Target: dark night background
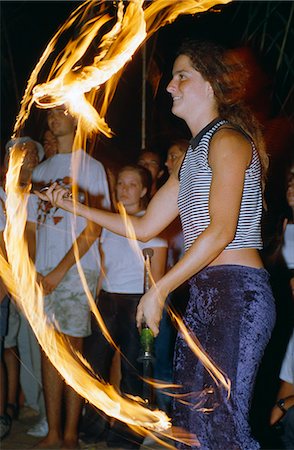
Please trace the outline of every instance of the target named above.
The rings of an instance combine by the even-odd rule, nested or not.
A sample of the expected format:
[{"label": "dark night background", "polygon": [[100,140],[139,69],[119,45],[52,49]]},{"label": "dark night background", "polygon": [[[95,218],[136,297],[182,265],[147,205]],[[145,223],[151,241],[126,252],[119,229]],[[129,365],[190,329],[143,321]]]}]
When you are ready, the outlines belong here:
[{"label": "dark night background", "polygon": [[[160,29],[147,43],[147,67],[152,58],[162,76],[155,96],[150,84],[147,82],[146,129],[146,146],[161,153],[164,158],[171,139],[179,137],[191,137],[183,122],[172,115],[170,111],[171,102],[165,88],[170,78],[174,54],[180,42],[185,38],[211,39],[231,48],[247,48],[251,53],[250,68],[253,72],[248,91],[248,101],[262,122],[267,142],[267,149],[271,159],[266,196],[274,216],[278,216],[285,205],[284,186],[285,172],[293,160],[294,136],[294,82],[294,29],[293,25],[294,9],[294,1],[235,1],[213,8],[221,12],[209,11],[201,14],[181,16],[173,23]],[[0,1],[1,15],[1,154],[3,159],[5,144],[10,138],[28,78],[43,52],[48,42],[74,9],[82,3],[77,1]],[[141,147],[141,74],[142,60],[140,49],[124,70],[112,102],[107,113],[106,120],[115,134],[113,138],[109,139],[102,135],[97,136],[89,142],[87,150],[93,152],[94,156],[106,164],[130,162],[136,160]],[[45,127],[43,111],[35,108],[21,134],[30,136],[37,140],[41,140]],[[72,33],[79,33],[75,28]]]},{"label": "dark night background", "polygon": [[[236,1],[218,8],[221,12],[209,12],[196,15],[179,17],[174,23],[161,29],[148,41],[147,48],[148,59],[152,56],[162,74],[157,93],[154,97],[150,84],[147,85],[147,121],[146,125],[147,147],[160,152],[164,158],[170,140],[175,137],[190,137],[185,125],[170,114],[170,100],[164,89],[170,78],[174,53],[179,43],[186,37],[215,40],[223,45],[235,48],[246,47],[257,63],[249,91],[249,102],[263,124],[271,162],[266,193],[268,205],[268,229],[274,228],[285,207],[285,178],[287,169],[294,160],[293,90],[294,68],[294,30],[293,26],[294,2],[286,1]],[[5,144],[10,138],[15,120],[27,81],[49,40],[69,15],[81,2],[65,1],[0,1],[1,15],[1,154],[3,159]],[[106,164],[110,162],[128,162],[137,158],[141,147],[141,55],[140,50],[128,65],[122,76],[106,118],[115,135],[111,140],[99,135],[90,143],[96,157]],[[274,438],[267,426],[267,416],[276,392],[279,367],[291,325],[291,316],[281,307],[279,337],[270,347],[260,370],[253,404],[252,423],[256,434],[266,448],[276,448]],[[44,130],[44,113],[36,109],[22,134],[27,134],[40,141]],[[284,292],[278,291],[276,295],[282,298]]]},{"label": "dark night background", "polygon": [[[156,97],[152,98],[151,88],[147,86],[147,145],[164,153],[173,134],[189,137],[189,133],[179,119],[174,118],[170,112],[169,96],[165,93],[165,87],[170,77],[174,53],[179,43],[186,37],[215,40],[227,46],[234,47],[249,45],[255,54],[259,63],[272,81],[271,102],[268,107],[268,116],[272,118],[282,114],[293,118],[293,52],[291,46],[294,41],[293,22],[291,18],[293,11],[293,2],[261,1],[241,2],[237,1],[221,6],[222,13],[209,12],[191,16],[181,16],[174,23],[163,28],[147,43],[147,60],[153,52],[153,57],[162,73],[162,77]],[[28,78],[45,48],[49,40],[69,15],[81,2],[69,1],[1,1],[1,144],[2,150],[11,133]],[[99,136],[100,145],[95,148],[98,158],[104,159],[105,147],[108,157],[120,160],[131,159],[136,156],[141,146],[141,54],[139,50],[131,62],[126,67],[107,115],[107,120],[116,136],[111,140]],[[38,114],[28,121],[26,130],[36,139],[41,139],[44,125]],[[282,62],[278,70],[275,70],[280,57]]]}]

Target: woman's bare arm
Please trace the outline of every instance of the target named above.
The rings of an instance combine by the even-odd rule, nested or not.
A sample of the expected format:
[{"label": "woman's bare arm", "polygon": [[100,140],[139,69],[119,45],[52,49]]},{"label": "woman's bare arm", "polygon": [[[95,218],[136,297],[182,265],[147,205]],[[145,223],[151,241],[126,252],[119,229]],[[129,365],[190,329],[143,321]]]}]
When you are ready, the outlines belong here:
[{"label": "woman's bare arm", "polygon": [[[175,176],[171,176],[165,184],[155,195],[152,199],[147,208],[145,215],[140,217],[130,216],[129,217],[135,232],[137,239],[145,242],[156,236],[172,222],[178,214],[177,200],[178,196],[179,183]],[[69,192],[55,183],[44,193],[35,192],[38,197],[44,200],[49,201],[54,205],[83,217],[115,233],[126,236],[127,232],[124,219],[118,214],[92,208],[80,203],[74,203],[69,196]]]},{"label": "woman's bare arm", "polygon": [[251,146],[245,138],[239,136],[234,133],[226,132],[216,138],[210,147],[210,165],[212,169],[212,180],[209,204],[210,224],[201,234],[182,258],[157,284],[156,288],[152,288],[142,298],[138,307],[137,322],[139,327],[144,317],[152,331],[157,335],[164,302],[168,294],[188,279],[215,260],[226,247],[234,238],[238,220],[242,195],[245,172],[250,161],[252,152]]}]

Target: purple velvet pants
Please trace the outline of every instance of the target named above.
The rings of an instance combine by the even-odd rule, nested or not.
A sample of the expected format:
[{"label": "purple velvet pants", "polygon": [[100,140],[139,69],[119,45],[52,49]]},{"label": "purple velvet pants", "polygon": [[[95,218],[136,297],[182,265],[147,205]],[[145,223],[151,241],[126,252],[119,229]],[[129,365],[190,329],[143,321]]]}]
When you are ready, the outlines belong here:
[{"label": "purple velvet pants", "polygon": [[[256,374],[275,322],[275,305],[269,282],[269,276],[266,270],[236,265],[223,265],[206,268],[190,279],[190,297],[184,319],[186,325],[199,340],[202,346],[216,364],[231,379],[231,395],[228,401],[224,389],[216,386],[212,378],[188,346],[180,334],[177,338],[174,362],[174,381],[182,386],[180,393],[200,393],[211,386],[214,393],[205,395],[202,407],[214,407],[213,412],[207,413],[200,411],[199,407],[195,407],[197,396],[188,406],[175,399],[173,414],[173,425],[180,427],[196,435],[200,443],[200,447],[194,447],[203,450],[255,450],[261,448],[252,436],[248,422],[249,412]],[[185,444],[177,444],[178,448],[186,448]]]}]

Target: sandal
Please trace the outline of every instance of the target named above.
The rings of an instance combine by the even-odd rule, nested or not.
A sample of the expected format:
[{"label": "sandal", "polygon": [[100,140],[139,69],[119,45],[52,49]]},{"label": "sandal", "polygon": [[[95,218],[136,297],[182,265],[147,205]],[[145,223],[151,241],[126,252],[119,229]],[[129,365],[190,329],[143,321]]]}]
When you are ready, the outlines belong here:
[{"label": "sandal", "polygon": [[0,416],[0,440],[4,439],[9,433],[11,428],[11,419],[9,415],[7,414],[5,414]]}]

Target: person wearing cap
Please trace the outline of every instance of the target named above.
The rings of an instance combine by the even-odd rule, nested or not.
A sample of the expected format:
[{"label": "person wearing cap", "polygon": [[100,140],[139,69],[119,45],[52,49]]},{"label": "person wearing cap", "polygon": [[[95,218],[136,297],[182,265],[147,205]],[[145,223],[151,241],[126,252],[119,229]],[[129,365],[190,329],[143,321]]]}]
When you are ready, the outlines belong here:
[{"label": "person wearing cap", "polygon": [[[36,416],[44,410],[44,403],[42,391],[40,361],[40,351],[38,343],[32,330],[27,320],[18,310],[12,299],[9,306],[8,331],[4,339],[4,361],[7,373],[7,400],[6,409],[7,415],[12,419],[16,419],[19,415],[34,415]],[[33,169],[37,166],[44,156],[44,151],[42,145],[28,136],[24,136],[9,140],[5,147],[6,152],[4,162],[4,168],[7,169],[11,152],[15,149],[25,153],[22,163],[19,178],[19,184],[24,187],[31,183]],[[24,406],[19,412],[19,383],[24,395]],[[3,207],[5,209],[6,194],[2,186],[0,188],[0,195]]]},{"label": "person wearing cap", "polygon": [[[1,379],[0,386],[0,440],[2,440],[9,434],[11,426],[11,416],[6,412],[7,403],[6,401],[7,385],[6,369],[4,361],[4,339],[7,334],[9,309],[9,297],[7,294],[7,289],[0,277],[0,381]],[[2,257],[6,258],[6,251],[3,233],[5,228],[6,222],[3,205],[0,198],[0,252]]]}]

